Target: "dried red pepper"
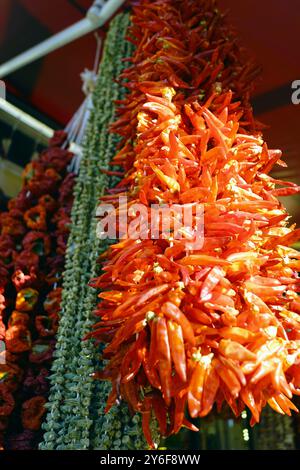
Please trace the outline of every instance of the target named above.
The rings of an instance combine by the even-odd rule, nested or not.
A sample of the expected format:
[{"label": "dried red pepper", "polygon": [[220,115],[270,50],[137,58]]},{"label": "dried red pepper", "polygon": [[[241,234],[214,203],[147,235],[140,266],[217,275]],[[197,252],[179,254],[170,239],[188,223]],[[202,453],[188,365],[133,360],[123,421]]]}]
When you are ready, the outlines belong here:
[{"label": "dried red pepper", "polygon": [[39,430],[41,425],[42,418],[46,411],[45,405],[46,401],[45,397],[38,396],[30,399],[24,402],[22,408],[22,424],[24,429],[33,430]]},{"label": "dried red pepper", "polygon": [[58,323],[59,317],[55,314],[50,315],[52,316],[38,315],[35,318],[35,327],[37,332],[41,338],[53,336],[56,334],[58,327]]},{"label": "dried red pepper", "polygon": [[23,312],[15,311],[13,311],[8,321],[8,326],[9,328],[13,326],[22,325],[28,328],[30,320],[30,316],[27,314]]},{"label": "dried red pepper", "polygon": [[24,325],[18,324],[7,329],[5,339],[6,347],[9,352],[16,353],[20,353],[28,351],[31,349],[31,338],[30,331]]},{"label": "dried red pepper", "polygon": [[[68,233],[68,227],[73,198],[72,190],[74,183],[74,175],[66,172],[72,156],[70,152],[56,147],[67,138],[64,132],[55,133],[48,150],[42,152],[37,160],[26,166],[23,175],[23,187],[18,196],[8,202],[8,212],[3,214],[0,219],[0,314],[4,312],[8,323],[0,321],[0,338],[6,340],[5,363],[0,372],[2,382],[14,393],[19,404],[30,396],[41,395],[47,396],[50,384],[46,379],[54,345],[53,337],[57,328],[61,296],[61,288],[52,289],[56,283],[60,282]],[[7,449],[24,448],[37,448],[39,433],[27,430],[16,435],[12,433],[15,425],[22,426],[19,405],[14,416],[14,427],[7,416],[3,422],[3,429],[8,428],[5,437]],[[35,428],[40,428],[40,420],[37,413]],[[36,339],[31,349],[31,336]],[[34,313],[39,301],[38,315]],[[23,368],[26,368],[26,375],[23,379]]]},{"label": "dried red pepper", "polygon": [[35,253],[40,256],[47,256],[50,254],[51,250],[51,239],[49,235],[42,232],[34,231],[32,231],[27,234],[24,238],[23,243],[24,250],[33,251],[31,252]]},{"label": "dried red pepper", "polygon": [[[289,246],[299,239],[299,231],[289,226],[286,212],[275,196],[299,192],[297,185],[289,184],[279,190],[269,173],[276,163],[282,164],[280,151],[269,150],[253,117],[249,97],[257,71],[250,63],[245,66],[234,35],[212,2],[144,0],[135,6],[130,34],[137,47],[130,66],[122,75],[130,92],[120,103],[118,118],[111,129],[123,138],[113,163],[125,170],[124,179],[102,200],[118,206],[119,193],[128,197],[130,204],[141,202],[150,210],[150,204],[202,204],[204,209],[204,239],[201,248],[188,248],[185,240],[175,240],[172,234],[152,240],[132,240],[129,236],[112,246],[102,257],[105,263],[103,274],[91,284],[102,289],[97,314],[100,318],[90,336],[107,343],[105,351],[110,360],[99,377],[110,380],[114,390],[109,399],[109,409],[120,394],[131,406],[142,413],[144,432],[150,446],[154,446],[150,430],[151,412],[155,409],[162,433],[169,422],[170,432],[178,432],[181,426],[193,427],[184,416],[186,405],[192,417],[205,417],[216,403],[218,410],[225,401],[237,417],[246,406],[252,411],[254,423],[258,421],[262,408],[267,404],[278,412],[290,414],[295,408],[290,399],[300,388],[298,304],[300,255]],[[132,368],[130,361],[121,361],[120,355],[134,351],[141,334],[146,338],[142,361]],[[121,380],[126,381],[126,387],[118,387]],[[161,399],[164,403],[166,416],[161,408]],[[140,390],[138,403],[135,397]]]},{"label": "dried red pepper", "polygon": [[25,212],[24,217],[24,219],[27,225],[27,227],[33,230],[42,230],[40,231],[46,230],[47,226],[46,217],[46,212],[45,207],[41,205],[38,205],[34,207]]}]

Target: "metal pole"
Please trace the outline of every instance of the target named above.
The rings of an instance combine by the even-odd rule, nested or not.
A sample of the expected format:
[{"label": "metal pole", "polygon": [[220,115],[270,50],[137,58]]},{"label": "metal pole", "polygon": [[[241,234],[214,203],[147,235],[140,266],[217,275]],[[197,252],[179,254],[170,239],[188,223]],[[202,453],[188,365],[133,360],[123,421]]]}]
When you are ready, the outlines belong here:
[{"label": "metal pole", "polygon": [[50,138],[53,136],[54,130],[49,127],[13,105],[0,97],[0,119],[2,118],[6,122],[11,123],[12,126],[17,126],[18,129],[23,131],[26,135],[30,135],[32,137],[36,139],[40,142],[47,145]]},{"label": "metal pole", "polygon": [[118,9],[126,0],[108,0],[103,6],[103,1],[99,0],[96,0],[88,12],[87,17],[83,19],[57,34],[13,58],[0,66],[0,78],[1,78],[40,58],[53,51],[85,35],[90,32],[95,30],[102,26]]}]

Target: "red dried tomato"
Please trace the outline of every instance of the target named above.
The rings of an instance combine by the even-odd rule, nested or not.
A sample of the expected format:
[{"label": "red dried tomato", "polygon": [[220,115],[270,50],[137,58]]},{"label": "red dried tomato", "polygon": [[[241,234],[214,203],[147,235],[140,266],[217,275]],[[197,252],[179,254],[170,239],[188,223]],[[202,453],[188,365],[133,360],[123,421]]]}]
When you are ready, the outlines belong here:
[{"label": "red dried tomato", "polygon": [[41,196],[38,201],[38,204],[44,207],[45,207],[46,212],[51,212],[51,213],[55,211],[57,207],[57,203],[53,197],[48,194]]},{"label": "red dried tomato", "polygon": [[35,327],[40,338],[41,337],[48,337],[53,336],[57,333],[59,317],[56,315],[50,315],[52,316],[38,315],[36,316],[35,321]]},{"label": "red dried tomato", "polygon": [[73,199],[73,188],[75,183],[75,179],[76,175],[72,173],[69,173],[64,180],[60,187],[59,192],[59,203],[65,207],[67,208],[68,215],[69,214],[70,214],[71,207]]},{"label": "red dried tomato", "polygon": [[64,150],[58,147],[51,147],[53,148],[46,149],[41,155],[41,159],[42,161],[48,169],[54,169],[58,172],[62,172],[67,166],[73,157],[73,154],[72,154],[66,150]]},{"label": "red dried tomato", "polygon": [[24,250],[20,253],[15,255],[15,267],[16,271],[21,271],[26,274],[31,273],[35,273],[38,271],[39,265],[39,256],[35,253],[29,250]]},{"label": "red dried tomato", "polygon": [[30,318],[28,314],[21,312],[17,311],[13,311],[8,321],[8,326],[9,328],[13,326],[20,325],[24,325],[22,326],[27,327],[29,326]]},{"label": "red dried tomato", "polygon": [[38,205],[26,211],[24,215],[24,219],[27,225],[27,227],[33,230],[38,230],[45,231],[47,228],[46,212],[45,207],[41,206],[42,205]]},{"label": "red dried tomato", "polygon": [[23,241],[23,246],[25,251],[26,250],[31,251],[35,253],[39,256],[47,256],[50,254],[51,250],[51,239],[49,235],[42,232],[34,231],[30,231],[32,232],[27,233]]},{"label": "red dried tomato", "polygon": [[46,411],[45,406],[46,402],[45,398],[41,396],[37,396],[30,399],[24,402],[22,406],[22,424],[24,429],[35,430],[39,430],[41,425],[42,418]]},{"label": "red dried tomato", "polygon": [[48,294],[46,299],[43,305],[44,306],[44,310],[50,315],[54,314],[58,314],[60,311],[60,307],[62,295],[62,287],[61,289],[60,287],[53,290]]},{"label": "red dried tomato", "polygon": [[26,229],[23,223],[19,220],[12,217],[8,214],[2,214],[0,222],[1,230],[1,234],[4,235],[10,235],[16,237],[23,236],[26,230]]},{"label": "red dried tomato", "polygon": [[8,390],[12,392],[14,392],[18,387],[21,381],[23,376],[23,372],[21,368],[17,365],[8,361],[8,355],[6,355],[6,363],[0,365],[0,383],[1,383],[5,384]]},{"label": "red dried tomato", "polygon": [[17,325],[11,327],[7,329],[5,338],[5,342],[7,350],[13,353],[20,353],[31,350],[31,336],[29,330],[25,326],[21,325]]}]

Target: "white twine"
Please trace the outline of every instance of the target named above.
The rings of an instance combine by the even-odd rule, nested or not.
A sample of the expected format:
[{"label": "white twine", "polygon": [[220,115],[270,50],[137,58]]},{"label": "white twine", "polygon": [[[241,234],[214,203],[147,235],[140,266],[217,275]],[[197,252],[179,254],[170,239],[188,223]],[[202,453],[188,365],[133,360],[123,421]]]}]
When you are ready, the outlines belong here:
[{"label": "white twine", "polygon": [[75,154],[68,168],[68,171],[78,174],[82,155],[82,149],[81,145],[83,140],[88,122],[89,121],[93,105],[92,95],[96,85],[97,79],[97,73],[100,61],[101,45],[101,38],[97,35],[96,35],[97,46],[93,70],[85,69],[80,75],[83,83],[82,86],[82,91],[86,96],[83,102],[79,108],[75,113],[65,128],[68,138],[64,146],[70,144],[70,150]]}]

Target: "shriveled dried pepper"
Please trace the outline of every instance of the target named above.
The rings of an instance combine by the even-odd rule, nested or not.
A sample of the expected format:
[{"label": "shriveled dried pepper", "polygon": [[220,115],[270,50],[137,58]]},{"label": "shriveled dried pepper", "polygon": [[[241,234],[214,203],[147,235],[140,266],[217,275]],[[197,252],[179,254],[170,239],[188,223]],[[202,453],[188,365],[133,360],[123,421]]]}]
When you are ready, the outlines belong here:
[{"label": "shriveled dried pepper", "polygon": [[27,327],[21,324],[18,324],[7,329],[5,339],[6,346],[7,350],[13,353],[20,353],[31,350],[31,337],[30,332]]},{"label": "shriveled dried pepper", "polygon": [[8,321],[8,326],[9,328],[13,326],[20,325],[24,325],[22,326],[28,327],[30,320],[30,316],[27,314],[26,313],[17,311],[13,311]]},{"label": "shriveled dried pepper", "polygon": [[42,418],[46,411],[45,407],[46,401],[45,397],[38,396],[30,399],[24,402],[22,406],[22,422],[24,429],[35,430],[39,430],[41,425]]},{"label": "shriveled dried pepper", "polygon": [[41,205],[38,205],[34,207],[25,212],[24,217],[24,219],[27,225],[27,227],[33,230],[39,230],[43,231],[47,229],[46,212],[45,207]]},{"label": "shriveled dried pepper", "polygon": [[35,327],[40,337],[48,337],[53,336],[56,334],[58,327],[58,321],[59,319],[57,315],[48,316],[42,315],[37,315],[35,318]]}]

